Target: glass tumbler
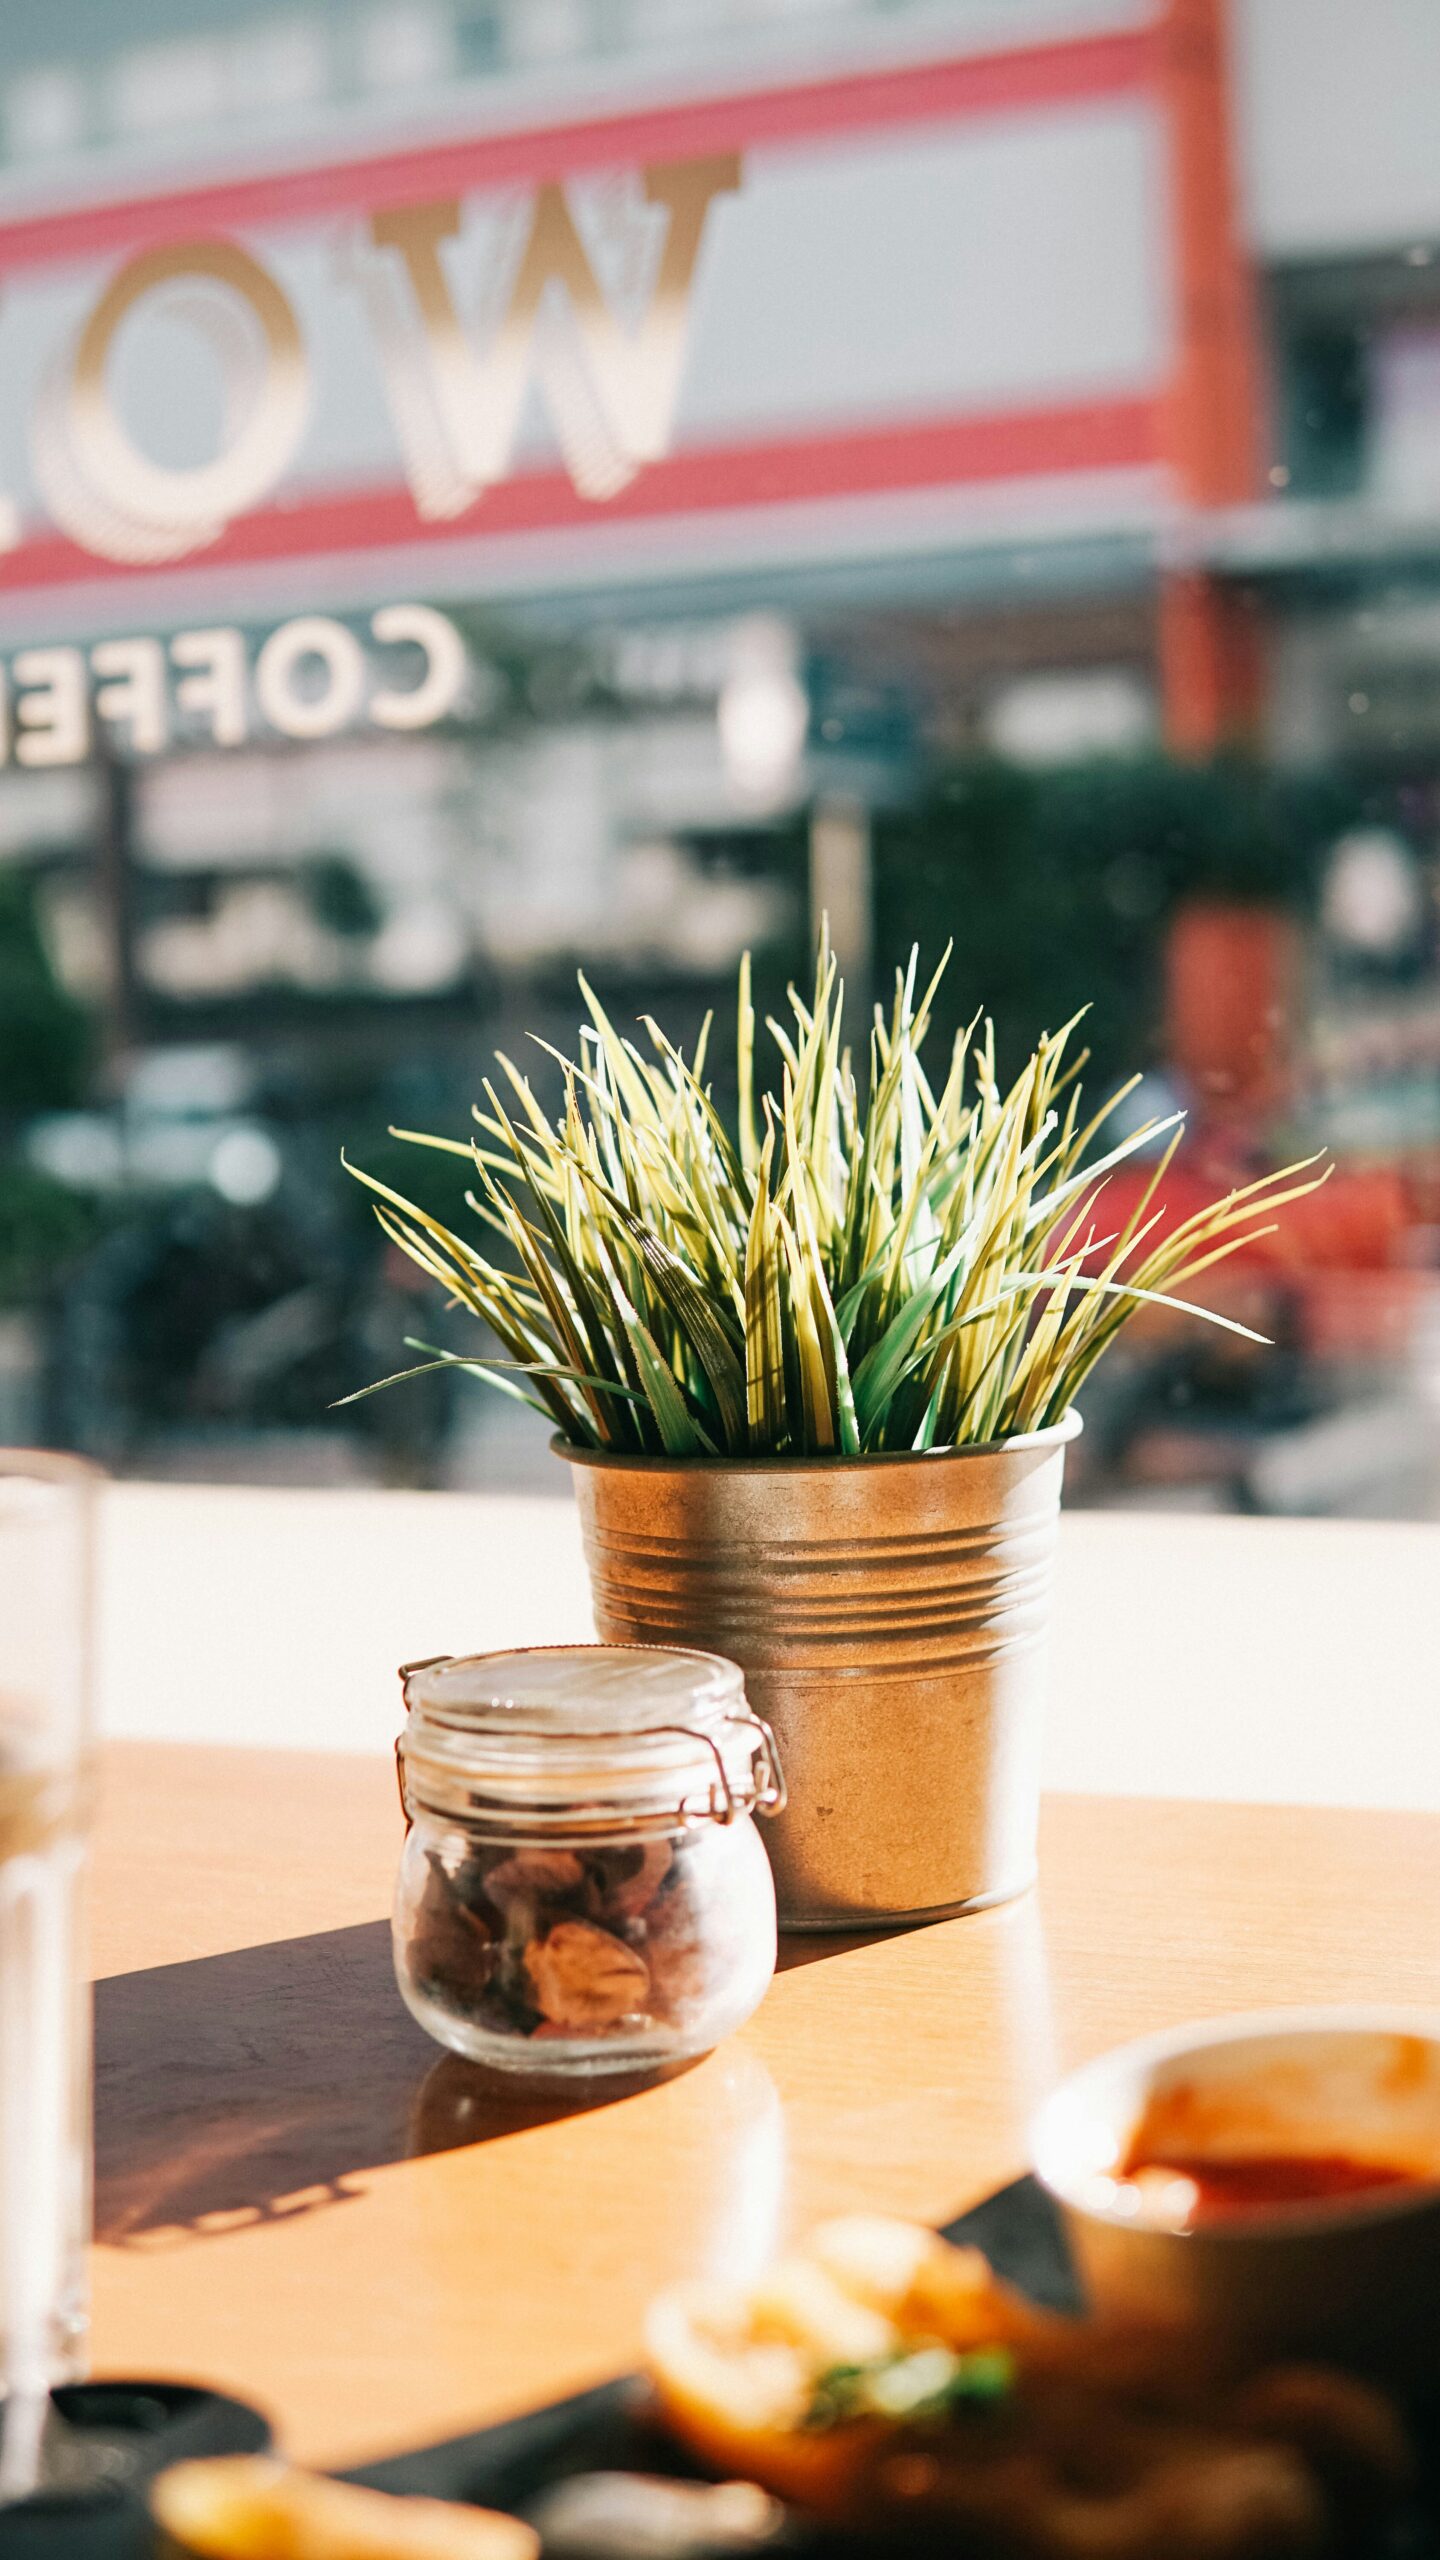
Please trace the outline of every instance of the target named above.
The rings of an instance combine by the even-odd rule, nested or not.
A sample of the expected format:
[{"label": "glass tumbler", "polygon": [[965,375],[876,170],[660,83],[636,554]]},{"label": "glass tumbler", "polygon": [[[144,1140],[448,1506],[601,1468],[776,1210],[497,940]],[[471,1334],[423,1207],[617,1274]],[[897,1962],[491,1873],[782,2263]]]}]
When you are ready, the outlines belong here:
[{"label": "glass tumbler", "polygon": [[50,2387],[78,2369],[86,2325],[85,2252],[90,2220],[90,2003],[80,1960],[80,1897],[92,1783],[91,1682],[92,1568],[96,1475],[79,1460],[0,1448],[0,2355],[6,2400],[0,2418],[0,2501],[26,2495],[35,2487]]}]

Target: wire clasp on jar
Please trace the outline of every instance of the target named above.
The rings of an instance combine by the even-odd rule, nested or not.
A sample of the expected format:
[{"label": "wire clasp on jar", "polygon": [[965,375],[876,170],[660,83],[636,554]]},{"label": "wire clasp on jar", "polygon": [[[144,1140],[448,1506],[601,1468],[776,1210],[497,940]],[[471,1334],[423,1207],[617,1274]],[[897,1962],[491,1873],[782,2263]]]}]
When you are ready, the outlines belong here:
[{"label": "wire clasp on jar", "polygon": [[684,1738],[709,1751],[715,1763],[716,1783],[711,1786],[706,1806],[698,1811],[691,1800],[683,1798],[677,1809],[678,1820],[687,1827],[707,1819],[728,1827],[742,1812],[774,1815],[783,1810],[788,1798],[776,1739],[770,1725],[749,1709],[724,1718],[725,1725],[750,1729],[760,1738],[751,1755],[751,1784],[738,1797],[729,1775],[719,1740],[713,1735],[685,1725],[654,1726],[646,1730]]}]

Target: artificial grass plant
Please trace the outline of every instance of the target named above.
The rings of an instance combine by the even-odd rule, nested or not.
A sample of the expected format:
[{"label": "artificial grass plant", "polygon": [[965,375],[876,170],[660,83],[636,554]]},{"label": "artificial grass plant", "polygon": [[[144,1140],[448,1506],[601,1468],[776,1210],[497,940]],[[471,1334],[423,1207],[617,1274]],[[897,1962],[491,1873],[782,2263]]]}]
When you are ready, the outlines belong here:
[{"label": "artificial grass plant", "polygon": [[[933,1081],[921,1059],[939,972],[918,996],[916,954],[871,1026],[863,1078],[842,1035],[843,987],[823,938],[811,997],[790,990],[791,1023],[768,1022],[777,1088],[759,1092],[748,957],[740,967],[736,1040],[738,1127],[725,1127],[704,1078],[709,1019],[689,1063],[647,1015],[645,1048],[619,1033],[581,977],[588,1015],[552,1121],[519,1070],[502,1055],[469,1140],[392,1133],[472,1160],[477,1237],[458,1234],[358,1168],[387,1236],[498,1337],[504,1358],[433,1351],[403,1379],[440,1365],[465,1368],[548,1413],[567,1442],[620,1454],[706,1459],[937,1451],[1006,1439],[1057,1423],[1116,1334],[1147,1303],[1175,1306],[1257,1340],[1248,1328],[1176,1295],[1269,1228],[1272,1214],[1325,1179],[1314,1159],[1259,1178],[1167,1229],[1159,1199],[1184,1115],[1148,1120],[1110,1144],[1103,1133],[1139,1077],[1084,1115],[1075,1019],[1041,1041],[1007,1091],[997,1081],[992,1023],[972,1022]],[[1106,1229],[1105,1178],[1125,1159],[1159,1148],[1150,1181],[1120,1227]],[[483,1229],[503,1239],[505,1259],[485,1248]]]}]

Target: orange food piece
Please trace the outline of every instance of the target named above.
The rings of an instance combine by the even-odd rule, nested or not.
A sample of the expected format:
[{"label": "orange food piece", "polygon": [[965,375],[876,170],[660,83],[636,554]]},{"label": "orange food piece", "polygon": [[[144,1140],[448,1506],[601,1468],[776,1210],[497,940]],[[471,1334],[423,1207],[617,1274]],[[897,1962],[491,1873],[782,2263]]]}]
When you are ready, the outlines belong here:
[{"label": "orange food piece", "polygon": [[166,2560],[538,2560],[539,2538],[520,2520],[486,2510],[421,2498],[397,2498],[306,2472],[264,2457],[237,2456],[187,2462],[161,2474],[151,2490],[151,2505]]}]

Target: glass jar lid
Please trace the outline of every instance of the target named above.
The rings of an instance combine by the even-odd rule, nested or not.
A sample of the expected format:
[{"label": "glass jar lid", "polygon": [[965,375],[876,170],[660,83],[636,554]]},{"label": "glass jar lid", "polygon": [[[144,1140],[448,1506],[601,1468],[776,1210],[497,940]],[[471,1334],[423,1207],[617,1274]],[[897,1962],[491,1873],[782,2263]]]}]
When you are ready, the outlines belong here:
[{"label": "glass jar lid", "polygon": [[530,1647],[412,1664],[400,1673],[408,1720],[397,1746],[407,1815],[419,1808],[514,1829],[603,1831],[671,1829],[708,1819],[727,1823],[744,1811],[779,1811],[785,1796],[773,1736],[748,1707],[739,1666],[710,1652],[632,1645]]}]

